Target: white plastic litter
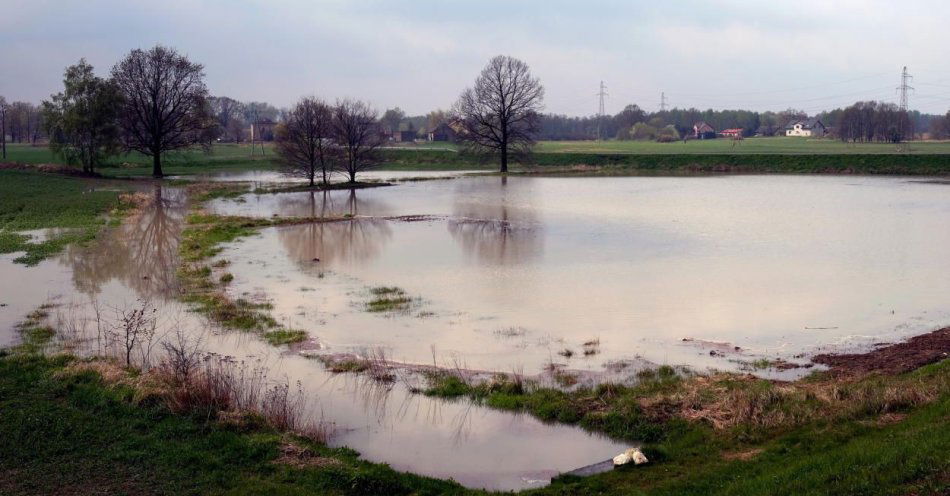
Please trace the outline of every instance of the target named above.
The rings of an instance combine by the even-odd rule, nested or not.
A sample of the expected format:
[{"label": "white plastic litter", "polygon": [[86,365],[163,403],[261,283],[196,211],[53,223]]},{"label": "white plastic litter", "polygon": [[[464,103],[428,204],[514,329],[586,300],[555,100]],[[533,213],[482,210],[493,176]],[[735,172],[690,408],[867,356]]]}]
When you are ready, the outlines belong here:
[{"label": "white plastic litter", "polygon": [[624,465],[632,462],[637,465],[648,463],[648,459],[639,448],[631,448],[613,458],[613,464],[616,466]]}]

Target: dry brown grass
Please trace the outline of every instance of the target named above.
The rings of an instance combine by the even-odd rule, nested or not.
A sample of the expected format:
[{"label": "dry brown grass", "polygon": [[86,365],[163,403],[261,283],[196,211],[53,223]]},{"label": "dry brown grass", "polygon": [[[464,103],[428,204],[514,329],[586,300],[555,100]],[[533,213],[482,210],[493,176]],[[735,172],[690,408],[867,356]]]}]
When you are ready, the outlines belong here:
[{"label": "dry brown grass", "polygon": [[285,443],[280,446],[280,456],[273,463],[287,465],[297,468],[325,467],[340,466],[343,464],[337,459],[325,457],[317,455],[310,450],[292,443]]},{"label": "dry brown grass", "polygon": [[314,421],[306,417],[306,400],[299,382],[295,387],[288,383],[270,381],[267,377],[268,370],[259,363],[249,363],[215,355],[205,355],[197,366],[190,368],[184,376],[166,360],[144,373],[123,366],[115,359],[99,358],[74,361],[64,370],[63,374],[76,374],[91,371],[99,375],[104,383],[111,386],[126,386],[134,391],[132,400],[137,403],[161,403],[174,413],[189,413],[216,420],[223,424],[241,428],[262,422],[279,431],[293,433],[318,442],[325,442],[331,433],[330,426],[321,421]]},{"label": "dry brown grass", "polygon": [[655,418],[662,419],[677,416],[693,421],[705,422],[719,430],[742,426],[770,429],[795,426],[819,419],[840,419],[891,414],[936,400],[950,385],[946,374],[938,374],[932,377],[868,375],[843,382],[840,378],[814,381],[781,382],[764,380],[751,375],[722,373],[709,376],[696,376],[685,379],[672,393],[662,393],[640,398],[639,403],[648,414]]}]

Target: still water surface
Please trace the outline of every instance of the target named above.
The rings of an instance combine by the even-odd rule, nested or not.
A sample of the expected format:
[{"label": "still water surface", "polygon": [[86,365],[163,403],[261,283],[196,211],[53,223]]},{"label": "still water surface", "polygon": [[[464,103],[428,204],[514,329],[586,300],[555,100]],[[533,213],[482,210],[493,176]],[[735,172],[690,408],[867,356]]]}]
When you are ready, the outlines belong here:
[{"label": "still water surface", "polygon": [[[268,216],[355,215],[353,222],[265,229],[260,236],[231,245],[223,256],[234,262],[234,291],[270,298],[283,319],[303,328],[336,352],[384,345],[396,359],[432,363],[433,347],[441,361],[458,361],[477,369],[537,371],[552,360],[576,369],[601,370],[607,362],[639,356],[652,362],[733,368],[760,357],[790,359],[827,347],[891,341],[949,323],[950,267],[946,262],[950,237],[950,189],[945,185],[892,177],[805,176],[593,177],[472,177],[345,192],[249,195],[240,202],[220,200],[210,206],[219,213]],[[420,300],[409,314],[376,315],[363,311],[369,286],[399,286]],[[581,343],[599,339],[599,353],[584,358]],[[432,215],[417,222],[382,220],[379,216]],[[565,348],[576,352],[570,360],[557,355]],[[727,352],[710,355],[710,347]]]}]

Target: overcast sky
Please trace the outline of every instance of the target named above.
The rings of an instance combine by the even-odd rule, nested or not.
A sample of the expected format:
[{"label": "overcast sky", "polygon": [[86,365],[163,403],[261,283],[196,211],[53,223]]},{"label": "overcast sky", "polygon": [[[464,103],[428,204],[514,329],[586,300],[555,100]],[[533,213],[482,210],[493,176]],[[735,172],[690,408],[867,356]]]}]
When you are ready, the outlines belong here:
[{"label": "overcast sky", "polygon": [[412,115],[449,107],[493,55],[506,54],[525,60],[546,87],[545,111],[573,115],[595,114],[599,81],[604,80],[608,88],[607,111],[612,114],[630,102],[655,111],[663,90],[672,107],[776,109],[795,107],[812,113],[866,99],[896,101],[901,66],[906,65],[915,77],[910,107],[943,114],[950,106],[950,63],[946,55],[950,40],[950,2],[943,0],[648,1],[384,0],[210,1],[188,0],[137,1],[133,0],[0,0],[0,94],[11,100],[38,102],[60,89],[63,68],[85,56],[103,76],[129,49],[164,43],[204,64],[211,93],[287,106],[303,95],[365,98],[380,110],[397,105]]}]

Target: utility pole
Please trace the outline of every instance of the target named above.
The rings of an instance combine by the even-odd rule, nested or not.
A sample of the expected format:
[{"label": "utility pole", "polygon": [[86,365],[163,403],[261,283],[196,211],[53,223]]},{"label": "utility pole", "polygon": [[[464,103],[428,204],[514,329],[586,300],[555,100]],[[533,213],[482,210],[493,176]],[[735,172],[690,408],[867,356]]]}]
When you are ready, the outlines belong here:
[{"label": "utility pole", "polygon": [[603,119],[605,115],[605,99],[608,95],[604,81],[600,81],[600,87],[597,96],[599,96],[598,120],[597,131],[597,139],[603,139],[602,130],[602,125]]},{"label": "utility pole", "polygon": [[660,111],[666,111],[667,107],[666,97],[665,96],[665,92],[661,92]]},{"label": "utility pole", "polygon": [[899,141],[897,148],[898,151],[906,152],[910,151],[909,143],[905,143],[905,138],[904,133],[911,130],[905,128],[905,123],[910,125],[908,109],[908,90],[912,91],[915,89],[908,84],[913,77],[908,74],[907,67],[904,65],[901,76],[901,83],[897,88],[900,95],[899,110],[899,121],[898,123]]}]

